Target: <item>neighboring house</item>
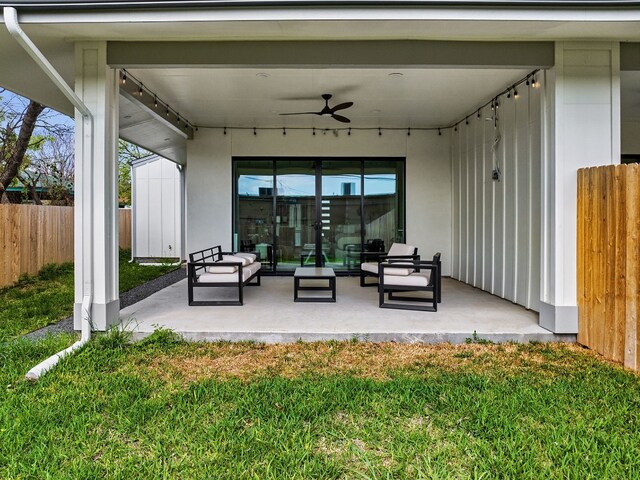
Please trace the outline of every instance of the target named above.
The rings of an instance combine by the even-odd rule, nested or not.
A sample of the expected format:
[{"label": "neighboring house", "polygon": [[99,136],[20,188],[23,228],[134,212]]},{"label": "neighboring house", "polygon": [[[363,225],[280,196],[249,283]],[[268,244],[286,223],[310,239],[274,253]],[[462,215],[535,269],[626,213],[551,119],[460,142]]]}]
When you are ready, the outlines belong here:
[{"label": "neighboring house", "polygon": [[182,260],[186,258],[183,246],[183,221],[184,217],[183,206],[183,179],[182,170],[179,165],[157,155],[153,155],[136,160],[132,164],[132,207],[133,212],[132,225],[132,257],[139,261],[156,261],[160,259],[175,259]]},{"label": "neighboring house", "polygon": [[58,179],[53,177],[41,177],[35,183],[35,185],[25,185],[20,179],[16,179],[6,190],[7,196],[12,203],[35,203],[35,195],[40,202],[45,204],[60,205],[73,205],[74,189],[73,183],[69,182],[62,182]]},{"label": "neighboring house", "polygon": [[[232,1],[2,1],[5,19],[19,43],[0,27],[0,85],[71,115],[76,107],[76,319],[83,298],[92,295],[92,319],[97,329],[107,328],[119,311],[117,276],[116,152],[118,136],[180,164],[185,174],[186,252],[221,243],[226,248],[261,248],[271,259],[272,272],[285,271],[310,247],[326,250],[326,261],[338,262],[356,240],[407,240],[427,256],[442,251],[443,273],[539,312],[541,326],[559,334],[577,332],[576,237],[576,169],[620,162],[621,154],[640,154],[640,1],[481,0],[349,1],[296,0]],[[32,47],[36,46],[79,97],[69,94]],[[342,268],[348,272],[354,264],[343,259]],[[34,45],[19,35],[20,26]]]}]

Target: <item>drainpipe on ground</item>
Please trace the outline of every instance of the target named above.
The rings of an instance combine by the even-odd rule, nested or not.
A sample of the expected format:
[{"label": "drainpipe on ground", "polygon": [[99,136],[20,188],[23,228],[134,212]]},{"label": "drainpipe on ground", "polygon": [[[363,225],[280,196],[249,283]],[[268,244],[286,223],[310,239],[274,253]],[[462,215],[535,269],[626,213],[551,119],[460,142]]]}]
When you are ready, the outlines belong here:
[{"label": "drainpipe on ground", "polygon": [[[94,119],[89,109],[76,94],[37,47],[20,27],[16,9],[12,7],[4,7],[3,16],[5,24],[9,32],[13,37],[81,114],[85,123],[85,127],[90,133],[91,156],[93,154],[94,130]],[[89,248],[91,251],[84,257],[90,259],[86,265],[86,273],[90,281],[85,287],[81,310],[81,339],[66,349],[53,355],[30,370],[26,375],[27,380],[37,380],[59,362],[63,358],[81,347],[88,342],[91,337],[91,314],[93,282],[93,204],[88,205],[87,221],[91,231],[91,236]],[[86,170],[86,178],[91,180],[93,176],[93,161],[89,161]]]},{"label": "drainpipe on ground", "polygon": [[91,307],[91,296],[87,295],[83,300],[81,309],[82,321],[81,339],[66,349],[59,352],[48,358],[28,371],[25,377],[27,380],[36,381],[43,375],[57,364],[63,358],[82,347],[90,340],[91,336],[90,311]]}]

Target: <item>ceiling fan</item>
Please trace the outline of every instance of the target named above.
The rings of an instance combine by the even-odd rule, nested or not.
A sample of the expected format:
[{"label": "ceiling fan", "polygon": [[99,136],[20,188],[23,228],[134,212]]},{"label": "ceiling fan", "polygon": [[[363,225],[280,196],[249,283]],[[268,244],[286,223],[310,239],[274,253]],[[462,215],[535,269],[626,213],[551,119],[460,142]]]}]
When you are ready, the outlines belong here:
[{"label": "ceiling fan", "polygon": [[323,94],[322,97],[325,101],[325,105],[320,112],[305,112],[283,113],[279,115],[310,115],[329,116],[341,122],[346,123],[351,123],[350,119],[341,115],[334,114],[337,111],[342,110],[351,107],[353,104],[353,102],[347,102],[336,105],[332,107],[329,107],[328,102],[333,96],[330,94]]}]

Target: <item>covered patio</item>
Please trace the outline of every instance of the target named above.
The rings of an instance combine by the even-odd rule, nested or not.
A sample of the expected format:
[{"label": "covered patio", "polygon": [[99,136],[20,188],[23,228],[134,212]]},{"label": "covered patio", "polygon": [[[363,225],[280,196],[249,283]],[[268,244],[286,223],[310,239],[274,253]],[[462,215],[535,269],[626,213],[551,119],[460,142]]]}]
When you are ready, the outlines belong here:
[{"label": "covered patio", "polygon": [[[497,342],[558,341],[575,341],[575,335],[554,334],[538,325],[537,313],[450,278],[443,279],[443,301],[437,312],[426,312],[384,309],[378,308],[377,290],[373,288],[360,288],[357,277],[338,277],[337,282],[337,303],[293,303],[293,279],[289,277],[267,277],[262,279],[262,287],[245,288],[245,304],[241,307],[188,307],[186,301],[186,280],[181,281],[121,311],[120,319],[125,327],[132,330],[136,338],[143,338],[158,328],[172,329],[189,340],[281,342],[335,340],[385,341],[434,343],[441,342],[462,343],[471,338],[483,339]],[[212,295],[220,299],[220,292],[203,291],[199,293],[201,299]],[[228,296],[233,298],[234,292],[228,291]]]},{"label": "covered patio", "polygon": [[[0,29],[0,84],[68,113],[76,111],[75,328],[90,316],[93,330],[104,330],[135,315],[141,336],[158,324],[191,337],[278,340],[349,338],[462,341],[476,332],[483,338],[513,340],[556,338],[577,333],[576,238],[576,169],[620,162],[621,152],[636,152],[638,107],[633,93],[640,70],[638,11],[585,10],[572,5],[527,9],[486,5],[449,9],[425,0],[412,8],[397,8],[392,2],[372,9],[352,7],[304,8],[304,3],[269,8],[204,1],[198,11],[175,5],[133,9],[107,2],[99,9],[89,2],[52,10],[20,1],[4,10],[3,21],[12,25],[11,32]],[[120,313],[117,264],[116,157],[118,137],[136,143],[177,163],[184,188],[182,255],[219,245],[225,250],[259,250],[272,277],[265,276],[263,287],[248,289],[244,307],[231,309],[187,307],[186,285],[179,283]],[[351,261],[369,241],[400,242],[416,246],[424,259],[442,252],[443,302],[437,314],[379,310],[374,289],[358,289],[355,277],[339,277],[336,305],[301,305],[291,302],[292,278],[278,276],[313,258],[318,267],[323,258],[344,274],[353,276],[360,262]],[[323,107],[340,107],[338,116],[325,114]]]}]

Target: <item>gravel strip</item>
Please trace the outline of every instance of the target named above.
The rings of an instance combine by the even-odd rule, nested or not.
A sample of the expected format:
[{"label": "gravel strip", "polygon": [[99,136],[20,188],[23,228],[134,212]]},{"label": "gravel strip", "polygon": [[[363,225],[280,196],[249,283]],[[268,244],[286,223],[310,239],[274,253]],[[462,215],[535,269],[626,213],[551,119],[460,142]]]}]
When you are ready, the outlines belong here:
[{"label": "gravel strip", "polygon": [[[161,290],[187,277],[185,268],[180,268],[175,270],[120,294],[120,309],[124,308],[136,303]],[[50,334],[67,333],[74,331],[73,324],[73,317],[67,317],[59,322],[34,331],[23,336],[24,339],[37,340],[45,337]]]}]

